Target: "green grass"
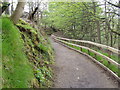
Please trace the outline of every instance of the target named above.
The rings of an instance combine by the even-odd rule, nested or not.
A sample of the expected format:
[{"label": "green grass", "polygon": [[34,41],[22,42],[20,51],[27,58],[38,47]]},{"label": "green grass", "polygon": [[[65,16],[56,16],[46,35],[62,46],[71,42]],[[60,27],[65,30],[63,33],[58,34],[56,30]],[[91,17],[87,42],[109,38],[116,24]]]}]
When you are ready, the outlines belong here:
[{"label": "green grass", "polygon": [[111,56],[107,53],[103,52],[99,50],[95,50],[98,52],[108,57],[110,56],[110,58],[119,63],[120,60],[117,55],[111,55]]},{"label": "green grass", "polygon": [[120,64],[120,57],[119,59],[118,55],[111,55],[111,59],[115,60],[116,61]]},{"label": "green grass", "polygon": [[29,88],[31,84],[31,82],[33,78],[33,72],[31,67],[25,54],[23,50],[24,50],[23,42],[20,35],[19,29],[16,28],[10,20],[9,18],[4,18],[3,16],[2,21],[2,33],[3,31],[2,36],[2,66],[3,72],[2,70],[3,86],[5,88]]},{"label": "green grass", "polygon": [[[90,52],[90,56],[94,57],[95,56],[93,52]],[[98,58],[96,59],[101,60],[101,57],[99,56],[96,57]]]}]

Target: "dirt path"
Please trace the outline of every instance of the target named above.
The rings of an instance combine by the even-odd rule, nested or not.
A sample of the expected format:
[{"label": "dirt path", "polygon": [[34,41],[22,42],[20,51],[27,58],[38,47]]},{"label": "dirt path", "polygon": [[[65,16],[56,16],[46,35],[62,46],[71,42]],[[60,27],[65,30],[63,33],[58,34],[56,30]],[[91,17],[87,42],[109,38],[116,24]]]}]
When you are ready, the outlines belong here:
[{"label": "dirt path", "polygon": [[87,57],[83,55],[82,55],[79,53],[69,49],[63,46],[58,43],[55,42],[51,39],[52,44],[56,54],[55,61],[56,62],[55,71],[56,76],[54,84],[54,88],[116,88],[118,87],[116,82],[114,82],[107,74],[106,75],[104,70],[103,70],[94,63]]}]

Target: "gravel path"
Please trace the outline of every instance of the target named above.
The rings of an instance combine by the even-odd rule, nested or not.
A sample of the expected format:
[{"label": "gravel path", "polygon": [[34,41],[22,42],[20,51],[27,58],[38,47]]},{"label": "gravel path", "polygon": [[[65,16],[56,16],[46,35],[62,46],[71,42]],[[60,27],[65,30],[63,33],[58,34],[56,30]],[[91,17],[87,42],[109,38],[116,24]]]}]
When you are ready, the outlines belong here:
[{"label": "gravel path", "polygon": [[117,83],[110,78],[105,72],[104,70],[103,70],[94,63],[87,57],[75,51],[69,49],[63,46],[58,43],[55,42],[51,39],[52,44],[55,51],[56,56],[55,59],[56,64],[55,67],[55,75],[54,88],[116,88],[118,87]]}]

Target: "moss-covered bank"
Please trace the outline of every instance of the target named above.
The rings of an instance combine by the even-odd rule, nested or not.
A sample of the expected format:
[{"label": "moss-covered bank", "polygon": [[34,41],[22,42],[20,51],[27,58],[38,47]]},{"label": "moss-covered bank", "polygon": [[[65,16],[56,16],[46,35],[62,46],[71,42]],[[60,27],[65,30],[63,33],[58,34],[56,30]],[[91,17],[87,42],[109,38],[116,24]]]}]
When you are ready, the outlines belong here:
[{"label": "moss-covered bank", "polygon": [[[18,24],[16,26],[11,22],[9,18],[2,18],[2,58],[2,77],[3,87],[6,88],[35,88],[50,87],[52,84],[52,78],[53,72],[52,74],[51,64],[53,64],[53,57],[54,55],[53,50],[49,42],[49,41],[45,35],[44,36],[40,33],[38,28],[34,28],[28,23],[21,19],[20,19]],[[38,26],[33,25],[36,27]]]}]

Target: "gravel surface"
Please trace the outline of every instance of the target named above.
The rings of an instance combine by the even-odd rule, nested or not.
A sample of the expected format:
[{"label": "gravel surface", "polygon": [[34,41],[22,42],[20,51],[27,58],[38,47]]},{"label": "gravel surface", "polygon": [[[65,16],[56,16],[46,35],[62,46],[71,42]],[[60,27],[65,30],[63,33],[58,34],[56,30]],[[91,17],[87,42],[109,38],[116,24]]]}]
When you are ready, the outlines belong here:
[{"label": "gravel surface", "polygon": [[55,42],[51,39],[50,39],[52,44],[55,51],[56,56],[55,57],[55,73],[54,71],[55,75],[54,88],[118,88],[118,87],[117,83],[108,76],[103,69],[99,67],[94,63],[87,57],[75,51],[69,49],[65,47],[60,44]]}]

